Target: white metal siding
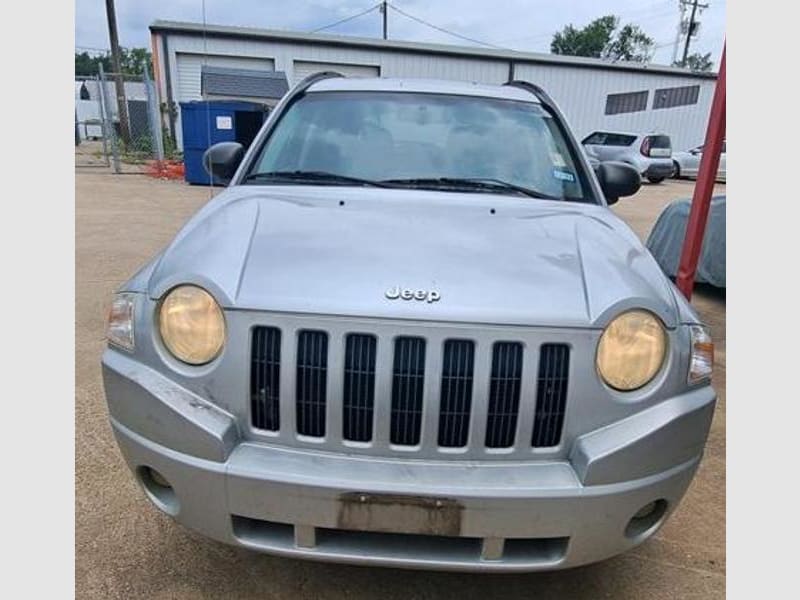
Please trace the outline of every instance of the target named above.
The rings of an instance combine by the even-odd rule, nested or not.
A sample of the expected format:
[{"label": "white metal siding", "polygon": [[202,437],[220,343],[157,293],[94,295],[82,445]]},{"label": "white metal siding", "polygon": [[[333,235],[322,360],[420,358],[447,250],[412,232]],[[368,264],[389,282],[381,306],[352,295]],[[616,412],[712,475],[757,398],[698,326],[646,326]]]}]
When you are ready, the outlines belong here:
[{"label": "white metal siding", "polygon": [[[515,77],[541,85],[558,103],[577,136],[582,137],[596,129],[642,132],[658,130],[671,135],[674,150],[702,144],[715,80],[678,75],[554,65],[514,60]],[[209,64],[248,68],[272,68],[286,73],[288,81],[295,83],[309,72],[330,69],[358,76],[367,75],[365,69],[377,69],[382,77],[433,78],[500,84],[508,80],[509,64],[507,59],[415,53],[397,50],[335,46],[303,41],[275,41],[232,37],[207,39],[204,47],[202,36],[189,33],[171,33],[168,38],[169,54],[167,62],[176,101],[200,98],[199,64],[205,51],[209,54]],[[698,103],[694,105],[655,110],[651,108],[655,89],[700,84]],[[641,112],[604,115],[607,94],[649,90],[646,110]],[[194,55],[194,62],[187,72],[186,55]]]},{"label": "white metal siding", "polygon": [[[515,78],[532,82],[544,88],[560,107],[576,136],[581,139],[595,130],[603,130],[638,133],[658,132],[667,134],[671,136],[673,150],[687,149],[702,143],[705,133],[715,81],[708,79],[643,73],[582,68],[565,68],[548,65],[518,63],[515,68]],[[654,93],[657,88],[686,86],[699,84],[700,88],[697,104],[657,110],[652,110]],[[628,92],[635,92],[648,90],[647,106],[644,111],[606,115],[605,110],[607,95]]]},{"label": "white metal siding", "polygon": [[329,63],[305,61],[298,60],[294,62],[294,74],[293,85],[307,76],[320,71],[334,71],[349,77],[380,77],[380,67],[373,65],[365,65],[338,63]]},{"label": "white metal siding", "polygon": [[[274,59],[263,57],[250,57],[187,53],[175,52],[176,62],[173,81],[173,91],[176,103],[203,99],[201,93],[201,66],[205,64],[213,66],[248,69],[274,70]],[[179,108],[176,120],[176,135],[178,148],[182,149],[182,125]]]},{"label": "white metal siding", "polygon": [[260,70],[274,70],[274,60],[267,58],[259,58],[228,56],[179,53],[177,57],[177,72],[176,93],[178,102],[201,100],[201,66],[204,64],[223,67]]}]

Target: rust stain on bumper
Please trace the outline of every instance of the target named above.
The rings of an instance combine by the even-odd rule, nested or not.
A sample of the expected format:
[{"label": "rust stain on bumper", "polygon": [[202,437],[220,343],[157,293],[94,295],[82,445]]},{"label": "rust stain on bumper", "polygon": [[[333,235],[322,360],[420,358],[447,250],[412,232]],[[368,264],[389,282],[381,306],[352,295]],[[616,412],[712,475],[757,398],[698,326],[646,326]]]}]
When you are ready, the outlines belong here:
[{"label": "rust stain on bumper", "polygon": [[356,492],[350,492],[339,496],[338,528],[348,530],[454,536],[460,536],[463,506],[453,499],[389,494],[372,494]]}]

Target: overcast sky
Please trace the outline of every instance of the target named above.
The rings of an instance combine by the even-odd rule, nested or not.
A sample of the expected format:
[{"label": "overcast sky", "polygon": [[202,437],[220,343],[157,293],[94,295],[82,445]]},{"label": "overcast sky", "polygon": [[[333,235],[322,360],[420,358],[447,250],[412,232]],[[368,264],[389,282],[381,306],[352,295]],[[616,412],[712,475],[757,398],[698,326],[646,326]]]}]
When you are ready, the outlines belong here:
[{"label": "overcast sky", "polygon": [[[447,1],[393,0],[393,4],[403,11],[438,26],[478,40],[514,50],[548,52],[553,33],[568,24],[582,26],[606,13],[619,16],[623,23],[635,23],[656,41],[657,48],[653,62],[667,64],[671,61],[679,13],[678,0],[452,0]],[[358,13],[376,4],[376,0],[205,0],[206,23],[299,31],[310,31]],[[150,46],[148,25],[157,18],[201,23],[203,19],[203,0],[115,0],[121,46],[129,47]],[[78,49],[87,48],[103,49],[109,46],[104,0],[76,0],[75,44]],[[691,52],[711,52],[716,66],[719,59],[725,31],[725,2],[718,0],[700,0],[709,5],[697,18],[701,23],[699,37],[692,42]],[[416,22],[390,9],[388,30],[390,39],[466,45],[474,45]],[[324,32],[369,37],[381,37],[381,14],[376,10]]]}]

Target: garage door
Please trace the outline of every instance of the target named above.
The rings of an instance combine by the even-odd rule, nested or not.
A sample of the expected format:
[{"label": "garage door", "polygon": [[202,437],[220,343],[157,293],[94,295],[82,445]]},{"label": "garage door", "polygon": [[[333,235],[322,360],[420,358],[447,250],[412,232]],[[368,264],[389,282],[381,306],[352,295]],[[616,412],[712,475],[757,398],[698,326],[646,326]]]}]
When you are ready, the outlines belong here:
[{"label": "garage door", "polygon": [[380,77],[380,67],[373,65],[367,65],[336,63],[327,63],[295,60],[294,63],[294,83],[298,82],[307,76],[314,73],[324,71],[334,71],[350,77]]},{"label": "garage door", "polygon": [[201,66],[205,64],[222,67],[259,70],[274,70],[274,60],[269,58],[236,57],[215,55],[205,56],[198,54],[177,53],[177,102],[201,100]]},{"label": "garage door", "polygon": [[[274,59],[268,58],[236,57],[217,55],[208,55],[185,53],[176,53],[177,79],[175,86],[175,101],[179,103],[189,101],[202,100],[201,91],[201,68],[203,64],[232,68],[262,70],[274,70]],[[179,110],[176,122],[176,141],[179,149],[183,150],[182,125]]]}]

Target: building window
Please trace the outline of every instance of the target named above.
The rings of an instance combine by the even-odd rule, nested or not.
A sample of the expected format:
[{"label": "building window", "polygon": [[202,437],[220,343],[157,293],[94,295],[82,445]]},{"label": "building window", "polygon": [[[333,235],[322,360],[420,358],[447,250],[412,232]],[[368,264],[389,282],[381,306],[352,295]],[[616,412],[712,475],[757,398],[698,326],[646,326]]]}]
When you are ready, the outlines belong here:
[{"label": "building window", "polygon": [[659,109],[696,104],[698,101],[700,85],[688,86],[658,89],[655,91],[652,109]]},{"label": "building window", "polygon": [[614,94],[608,94],[605,110],[605,115],[643,111],[646,110],[649,91],[644,91]]}]

